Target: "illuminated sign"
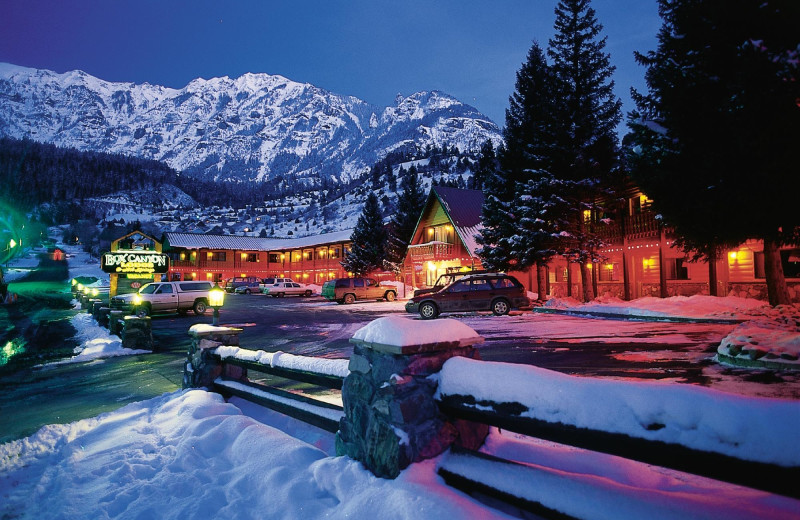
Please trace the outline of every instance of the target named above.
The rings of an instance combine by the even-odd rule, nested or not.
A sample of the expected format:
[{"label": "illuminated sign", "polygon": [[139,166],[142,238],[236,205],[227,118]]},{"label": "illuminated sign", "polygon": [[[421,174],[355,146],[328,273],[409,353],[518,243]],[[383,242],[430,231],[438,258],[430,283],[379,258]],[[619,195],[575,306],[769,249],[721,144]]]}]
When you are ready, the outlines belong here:
[{"label": "illuminated sign", "polygon": [[103,271],[108,273],[127,274],[144,274],[167,273],[169,268],[169,257],[165,254],[148,251],[120,251],[104,253],[101,258],[101,266]]}]

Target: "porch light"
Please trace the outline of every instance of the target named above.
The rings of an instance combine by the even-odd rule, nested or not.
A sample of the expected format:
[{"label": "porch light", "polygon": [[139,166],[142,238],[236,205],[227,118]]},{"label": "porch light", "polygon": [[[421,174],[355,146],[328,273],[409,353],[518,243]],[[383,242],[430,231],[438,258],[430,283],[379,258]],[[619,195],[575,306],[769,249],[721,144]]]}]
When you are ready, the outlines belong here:
[{"label": "porch light", "polygon": [[213,255],[214,254],[210,251],[208,252],[207,253],[207,257],[209,260],[212,259]]},{"label": "porch light", "polygon": [[613,270],[613,264],[608,263],[610,264],[605,264],[605,268],[610,271]]},{"label": "porch light", "polygon": [[217,326],[219,325],[219,308],[223,306],[224,303],[225,291],[219,287],[218,283],[215,283],[215,285],[209,292],[209,306],[213,307],[213,312],[212,325]]},{"label": "porch light", "polygon": [[97,288],[93,288],[95,289],[92,289],[92,295],[93,297],[97,297],[99,294],[99,290]]},{"label": "porch light", "polygon": [[307,273],[303,273],[303,278],[308,278],[309,276],[309,274]]},{"label": "porch light", "polygon": [[430,261],[428,263],[428,270],[433,271],[435,271],[436,270],[436,266],[434,262]]},{"label": "porch light", "polygon": [[186,257],[186,254],[182,252],[181,254],[180,252],[180,259],[181,261],[185,261]]},{"label": "porch light", "polygon": [[644,268],[648,268],[652,266],[652,260],[647,258],[646,258],[642,260],[642,264]]},{"label": "porch light", "polygon": [[738,255],[737,251],[733,251],[729,252],[728,256],[730,261],[736,261],[738,256]]},{"label": "porch light", "polygon": [[90,289],[88,287],[84,287],[83,292],[84,295],[88,296],[90,292]]}]

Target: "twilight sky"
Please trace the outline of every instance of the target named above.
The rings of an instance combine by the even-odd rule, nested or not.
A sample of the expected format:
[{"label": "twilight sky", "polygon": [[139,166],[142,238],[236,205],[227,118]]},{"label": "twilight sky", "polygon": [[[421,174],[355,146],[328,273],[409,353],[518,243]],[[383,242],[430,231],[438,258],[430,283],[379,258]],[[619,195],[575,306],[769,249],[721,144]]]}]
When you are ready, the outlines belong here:
[{"label": "twilight sky", "polygon": [[[307,82],[338,94],[352,95],[379,106],[391,105],[396,94],[408,95],[421,90],[441,90],[475,107],[502,126],[509,96],[514,90],[515,75],[535,38],[544,47],[551,36],[556,0],[215,0],[3,0],[0,9],[0,62],[61,72],[78,69],[105,80],[143,82],[180,88],[196,77],[238,76],[246,72],[279,74],[298,82]],[[644,69],[633,62],[633,51],[653,50],[660,21],[655,0],[596,0],[591,3],[608,38],[607,49],[616,68],[616,94],[622,99],[626,113],[633,108],[629,93],[631,85],[644,90]]]}]

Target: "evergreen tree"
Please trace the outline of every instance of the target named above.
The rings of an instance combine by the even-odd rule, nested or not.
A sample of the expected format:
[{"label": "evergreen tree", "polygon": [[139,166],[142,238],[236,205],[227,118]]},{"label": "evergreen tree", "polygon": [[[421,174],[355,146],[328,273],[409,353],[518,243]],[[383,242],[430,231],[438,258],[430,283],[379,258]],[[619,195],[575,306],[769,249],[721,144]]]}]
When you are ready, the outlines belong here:
[{"label": "evergreen tree", "polygon": [[347,272],[353,272],[357,277],[382,268],[385,255],[384,247],[386,242],[387,236],[379,209],[379,205],[377,197],[374,193],[370,192],[364,205],[361,215],[351,236],[352,245],[351,250],[346,253],[341,264]]},{"label": "evergreen tree", "polygon": [[721,0],[659,0],[659,11],[663,21],[656,50],[636,57],[646,68],[648,91],[644,96],[635,92],[638,110],[629,116],[631,151],[628,156],[634,179],[653,200],[654,209],[674,228],[684,249],[713,261],[722,248],[735,247],[749,239],[764,240],[764,264],[770,304],[790,303],[778,249],[780,245],[800,243],[800,215],[797,211],[796,196],[800,191],[796,152],[800,136],[800,79],[798,72],[800,54],[800,4],[793,0],[725,2]]},{"label": "evergreen tree", "polygon": [[498,167],[497,158],[492,140],[487,140],[482,146],[480,152],[473,174],[470,185],[471,189],[482,190],[486,178]]},{"label": "evergreen tree", "polygon": [[426,196],[420,183],[416,168],[413,164],[401,181],[401,192],[398,197],[396,210],[390,221],[388,228],[388,237],[386,247],[386,267],[396,273],[400,272],[409,244],[426,201]]},{"label": "evergreen tree", "polygon": [[555,145],[549,167],[560,188],[556,196],[569,203],[569,226],[560,233],[563,243],[560,249],[573,261],[579,263],[585,300],[594,299],[593,289],[586,263],[599,261],[596,249],[603,244],[592,228],[591,215],[596,215],[601,210],[597,206],[618,167],[618,147],[615,129],[621,118],[621,101],[613,95],[614,82],[611,77],[615,69],[610,64],[610,56],[604,51],[606,38],[598,39],[602,29],[588,0],[560,0],[556,8],[555,35],[549,42],[548,54],[555,77],[556,96],[558,100],[553,137]]}]

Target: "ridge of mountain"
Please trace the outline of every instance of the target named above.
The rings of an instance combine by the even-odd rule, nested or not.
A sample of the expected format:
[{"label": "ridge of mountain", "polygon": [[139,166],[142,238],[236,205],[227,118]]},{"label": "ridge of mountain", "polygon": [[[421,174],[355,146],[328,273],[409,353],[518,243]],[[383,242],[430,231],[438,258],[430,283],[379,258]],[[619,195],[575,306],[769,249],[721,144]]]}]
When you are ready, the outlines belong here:
[{"label": "ridge of mountain", "polygon": [[475,153],[486,140],[502,143],[498,125],[469,105],[439,91],[425,91],[397,97],[393,106],[380,108],[352,96],[339,95],[307,83],[299,83],[278,75],[248,73],[238,77],[196,78],[179,90],[156,85],[104,81],[79,70],[61,73],[0,63],[0,136],[31,139],[81,150],[117,153],[158,160],[186,174],[209,180],[264,181],[292,175],[314,187],[324,179],[344,183],[360,177],[377,161],[393,151],[407,147],[445,146]]}]

